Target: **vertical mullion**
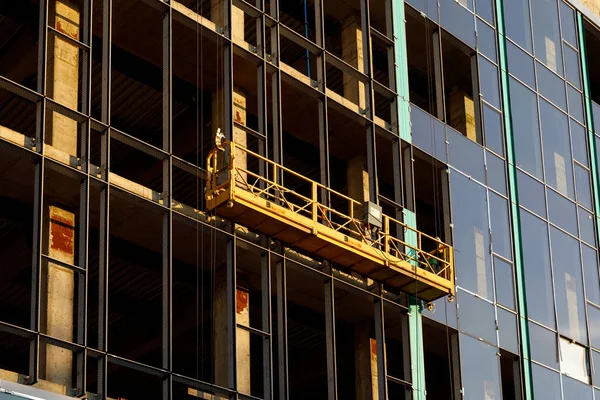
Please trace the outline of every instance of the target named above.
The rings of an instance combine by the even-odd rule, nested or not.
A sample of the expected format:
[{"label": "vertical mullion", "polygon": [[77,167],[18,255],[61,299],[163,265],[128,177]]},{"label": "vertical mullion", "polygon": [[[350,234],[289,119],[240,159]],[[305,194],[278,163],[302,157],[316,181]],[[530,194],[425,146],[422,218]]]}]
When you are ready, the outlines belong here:
[{"label": "vertical mullion", "polygon": [[[385,332],[384,318],[383,301],[382,297],[378,297],[374,303],[375,334],[377,359],[377,380],[378,396],[380,400],[387,400],[387,375],[384,330]],[[380,296],[382,291],[382,284],[379,285]]]},{"label": "vertical mullion", "polygon": [[112,0],[104,0],[103,7],[103,23],[102,66],[102,90],[101,113],[101,122],[109,126],[111,121],[110,115],[111,85],[111,54],[112,32]]},{"label": "vertical mullion", "polygon": [[320,197],[320,202],[328,207],[330,203],[329,192],[324,188],[330,186],[329,155],[328,134],[327,89],[325,39],[325,28],[324,9],[323,0],[315,0],[316,37],[316,43],[321,49],[317,55],[317,73],[318,89],[323,93],[318,102],[319,134],[320,168],[320,183],[324,186],[321,190]]},{"label": "vertical mullion", "polygon": [[261,256],[262,300],[262,331],[270,334],[263,337],[263,371],[264,375],[263,380],[263,396],[264,400],[270,400],[272,397],[272,361],[271,363],[272,345],[271,302],[271,275],[270,252],[266,250]]},{"label": "vertical mullion", "polygon": [[233,236],[229,236],[226,245],[226,283],[227,329],[228,357],[228,387],[237,391],[237,363],[236,340],[236,333],[237,329],[236,320],[236,244]]},{"label": "vertical mullion", "polygon": [[289,397],[288,388],[288,371],[287,342],[287,304],[286,275],[286,259],[277,260],[276,267],[277,301],[278,342],[278,353],[279,383],[278,387],[280,400],[285,400]]},{"label": "vertical mullion", "polygon": [[335,326],[335,312],[334,289],[334,281],[332,277],[325,279],[324,286],[325,307],[326,325],[326,338],[327,360],[328,390],[328,400],[337,400],[337,380],[336,349]]}]

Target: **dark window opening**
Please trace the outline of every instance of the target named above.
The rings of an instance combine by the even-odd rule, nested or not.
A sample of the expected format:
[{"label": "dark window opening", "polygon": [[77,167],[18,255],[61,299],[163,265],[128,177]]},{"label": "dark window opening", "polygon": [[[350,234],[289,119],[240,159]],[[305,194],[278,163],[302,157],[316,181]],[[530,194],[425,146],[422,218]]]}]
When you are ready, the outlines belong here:
[{"label": "dark window opening", "polygon": [[501,374],[502,396],[502,400],[520,400],[521,398],[520,358],[517,356],[504,350],[500,350],[500,370]]},{"label": "dark window opening", "polygon": [[425,385],[428,397],[441,400],[450,400],[460,398],[458,381],[460,383],[458,365],[458,334],[454,329],[448,328],[440,324],[427,319],[423,319],[423,340],[425,371]]}]

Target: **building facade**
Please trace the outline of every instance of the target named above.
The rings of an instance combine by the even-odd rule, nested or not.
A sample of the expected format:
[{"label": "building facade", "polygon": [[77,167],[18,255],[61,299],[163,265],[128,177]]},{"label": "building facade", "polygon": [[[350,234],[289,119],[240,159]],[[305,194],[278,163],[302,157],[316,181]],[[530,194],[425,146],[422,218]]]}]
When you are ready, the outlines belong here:
[{"label": "building facade", "polygon": [[[524,399],[600,399],[600,285],[598,253],[600,230],[600,68],[600,7],[593,2],[537,0],[0,0],[0,399],[194,399]],[[218,167],[238,170],[230,190],[254,191],[271,208],[282,207],[315,223],[309,236],[296,237],[269,210],[249,209],[232,217],[240,203],[232,197],[219,208],[211,204],[211,183],[219,183]],[[341,243],[356,241],[383,255],[386,268],[373,270],[313,242],[321,226],[343,233]],[[409,285],[384,274],[394,270],[390,254],[413,266],[426,264],[437,277],[450,282],[450,290],[430,294],[438,279],[412,278]],[[381,208],[384,225],[362,225],[363,202]],[[210,153],[227,159],[210,164]],[[453,250],[435,259],[440,248]]]}]

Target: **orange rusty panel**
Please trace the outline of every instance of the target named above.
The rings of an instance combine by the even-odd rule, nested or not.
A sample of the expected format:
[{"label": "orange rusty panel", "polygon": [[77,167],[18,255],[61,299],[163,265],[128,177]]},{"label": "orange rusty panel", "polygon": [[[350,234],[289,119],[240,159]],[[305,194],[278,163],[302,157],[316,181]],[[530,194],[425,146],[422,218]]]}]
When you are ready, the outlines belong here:
[{"label": "orange rusty panel", "polygon": [[239,314],[243,312],[244,310],[248,308],[249,297],[247,292],[243,290],[237,289],[236,292],[237,292],[236,301],[236,313]]}]

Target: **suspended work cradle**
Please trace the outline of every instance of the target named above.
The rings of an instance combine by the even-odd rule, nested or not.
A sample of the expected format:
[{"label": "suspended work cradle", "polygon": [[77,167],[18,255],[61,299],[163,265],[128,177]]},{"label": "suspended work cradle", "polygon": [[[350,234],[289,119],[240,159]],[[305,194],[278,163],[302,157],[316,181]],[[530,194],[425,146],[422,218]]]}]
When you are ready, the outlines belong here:
[{"label": "suspended work cradle", "polygon": [[[208,210],[251,229],[269,236],[379,282],[383,282],[388,289],[403,292],[428,302],[449,295],[451,300],[454,295],[454,264],[452,246],[412,228],[397,220],[382,213],[375,204],[369,216],[362,213],[365,205],[230,141],[223,141],[209,153],[207,160],[208,179],[205,196]],[[294,182],[294,190],[285,186],[283,182]],[[373,225],[372,218],[380,222]]]}]

